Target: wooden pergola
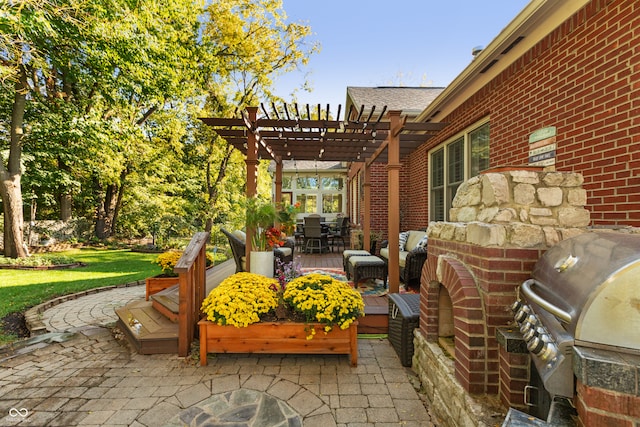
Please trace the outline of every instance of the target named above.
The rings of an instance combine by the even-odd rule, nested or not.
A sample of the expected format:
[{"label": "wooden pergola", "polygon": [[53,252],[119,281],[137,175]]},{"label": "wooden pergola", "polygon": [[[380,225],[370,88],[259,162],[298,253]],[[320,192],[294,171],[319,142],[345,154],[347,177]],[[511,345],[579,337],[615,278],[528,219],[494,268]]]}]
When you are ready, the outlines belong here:
[{"label": "wooden pergola", "polygon": [[[341,120],[341,105],[338,106],[335,118],[331,117],[329,104],[323,112],[320,104],[315,108],[307,105],[300,109],[297,104],[285,104],[279,109],[272,103],[270,113],[263,103],[260,107],[249,107],[242,112],[242,118],[201,118],[204,123],[213,127],[217,134],[245,154],[247,167],[247,197],[256,195],[257,181],[257,166],[259,159],[271,158],[276,164],[276,201],[281,199],[283,159],[354,162],[363,162],[365,166],[363,231],[365,240],[365,247],[369,247],[370,215],[370,165],[374,162],[386,162],[388,173],[389,292],[399,292],[399,239],[400,225],[399,202],[401,158],[412,152],[443,128],[446,124],[407,122],[406,117],[401,117],[401,111],[393,110],[387,111],[386,105],[376,112],[376,105],[365,111],[364,105],[358,110],[352,107]],[[246,258],[249,269],[250,245],[246,245],[247,251]],[[247,242],[251,239],[253,230],[247,229]],[[259,109],[263,114],[258,117]]]}]

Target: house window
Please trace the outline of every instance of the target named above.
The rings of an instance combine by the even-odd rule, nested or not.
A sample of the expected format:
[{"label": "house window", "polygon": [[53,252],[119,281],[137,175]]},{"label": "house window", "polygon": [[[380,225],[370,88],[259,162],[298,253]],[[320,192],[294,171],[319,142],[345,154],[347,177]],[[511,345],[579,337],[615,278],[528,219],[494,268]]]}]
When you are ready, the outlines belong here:
[{"label": "house window", "polygon": [[332,190],[336,191],[344,189],[343,188],[343,178],[339,177],[324,177],[321,179],[322,185],[322,189],[325,190]]},{"label": "house window", "polygon": [[480,173],[489,167],[489,121],[467,131],[432,151],[430,155],[430,201],[430,221],[449,221],[449,212],[458,187],[467,179]]},{"label": "house window", "polygon": [[444,200],[444,147],[431,154],[431,177],[430,181],[431,187],[431,195],[430,199],[431,213],[431,220],[436,221],[445,221],[444,211],[445,207]]},{"label": "house window", "polygon": [[290,176],[283,176],[282,181],[282,189],[292,190],[292,177]]},{"label": "house window", "polygon": [[284,198],[287,193],[291,195],[292,203],[300,203],[300,218],[308,214],[328,214],[334,216],[337,214],[346,214],[345,210],[347,202],[346,173],[332,171],[330,172],[300,172],[284,174],[282,181],[283,189],[282,193]]},{"label": "house window", "polygon": [[322,205],[323,203],[322,212],[325,213],[339,213],[343,212],[342,194],[322,194]]},{"label": "house window", "polygon": [[487,123],[469,133],[470,157],[470,177],[476,176],[481,172],[489,168],[489,123]]},{"label": "house window", "polygon": [[297,189],[301,190],[302,189],[318,189],[318,178],[315,176],[309,176],[307,177],[298,177],[297,180]]},{"label": "house window", "polygon": [[446,185],[447,191],[445,200],[452,201],[459,186],[463,183],[465,178],[464,167],[464,138],[461,138],[447,145],[447,164]]},{"label": "house window", "polygon": [[300,193],[302,194],[297,194],[296,198],[296,202],[300,204],[300,208],[302,213],[306,213],[313,214],[317,212],[317,195],[313,194],[308,194]]}]

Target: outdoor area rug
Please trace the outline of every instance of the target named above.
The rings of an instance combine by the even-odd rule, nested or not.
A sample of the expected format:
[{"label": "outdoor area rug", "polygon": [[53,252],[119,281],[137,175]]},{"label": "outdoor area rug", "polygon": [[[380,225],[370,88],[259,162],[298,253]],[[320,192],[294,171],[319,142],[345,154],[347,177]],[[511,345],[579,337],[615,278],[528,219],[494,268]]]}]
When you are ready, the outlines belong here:
[{"label": "outdoor area rug", "polygon": [[389,292],[382,280],[376,279],[368,279],[359,283],[357,287],[354,286],[354,282],[347,279],[345,272],[341,269],[333,268],[302,268],[301,271],[304,275],[313,273],[326,275],[330,276],[336,280],[347,282],[353,287],[354,287],[364,296],[380,296],[385,295]]}]

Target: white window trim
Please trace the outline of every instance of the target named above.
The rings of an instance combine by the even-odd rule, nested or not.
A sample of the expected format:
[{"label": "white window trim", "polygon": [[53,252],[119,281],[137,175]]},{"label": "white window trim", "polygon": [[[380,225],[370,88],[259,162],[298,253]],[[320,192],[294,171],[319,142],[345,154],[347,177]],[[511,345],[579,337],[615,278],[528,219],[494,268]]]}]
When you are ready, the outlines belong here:
[{"label": "white window trim", "polygon": [[[328,218],[332,218],[338,215],[338,213],[326,213],[322,212],[322,196],[326,194],[339,194],[342,198],[343,212],[339,212],[344,215],[347,203],[347,173],[333,171],[329,172],[313,172],[299,172],[295,173],[287,172],[283,174],[291,178],[291,189],[287,188],[282,189],[283,192],[291,192],[292,196],[292,203],[295,203],[299,194],[303,194],[316,195],[316,211],[315,213],[323,215]],[[313,189],[297,189],[297,178],[310,177],[317,177],[319,178],[318,182],[319,188]],[[322,189],[322,178],[339,177],[343,179],[343,185],[341,190]],[[302,213],[297,215],[300,218],[313,213]]]},{"label": "white window trim", "polygon": [[445,221],[449,221],[449,210],[451,209],[450,202],[447,197],[448,175],[448,145],[455,142],[461,138],[464,138],[463,148],[464,174],[463,182],[471,178],[470,173],[471,166],[470,161],[470,147],[469,134],[488,123],[490,123],[490,117],[486,117],[481,120],[473,124],[468,126],[445,141],[429,150],[427,154],[429,171],[428,176],[428,186],[429,204],[428,215],[429,221],[434,221],[431,206],[432,182],[431,184],[432,161],[432,155],[439,150],[443,148],[444,156],[444,189],[445,193],[444,202],[444,215]]}]

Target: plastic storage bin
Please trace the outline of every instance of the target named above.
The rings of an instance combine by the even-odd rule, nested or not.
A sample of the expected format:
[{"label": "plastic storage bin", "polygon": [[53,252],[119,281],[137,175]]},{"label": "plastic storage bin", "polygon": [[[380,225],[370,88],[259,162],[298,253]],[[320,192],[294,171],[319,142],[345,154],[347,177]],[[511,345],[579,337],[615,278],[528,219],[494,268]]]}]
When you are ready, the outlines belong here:
[{"label": "plastic storage bin", "polygon": [[414,352],[413,339],[413,329],[419,326],[420,297],[419,294],[389,294],[388,338],[399,357],[403,366],[411,366]]}]

